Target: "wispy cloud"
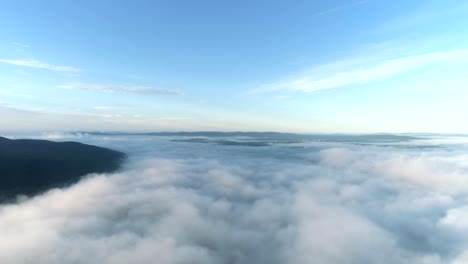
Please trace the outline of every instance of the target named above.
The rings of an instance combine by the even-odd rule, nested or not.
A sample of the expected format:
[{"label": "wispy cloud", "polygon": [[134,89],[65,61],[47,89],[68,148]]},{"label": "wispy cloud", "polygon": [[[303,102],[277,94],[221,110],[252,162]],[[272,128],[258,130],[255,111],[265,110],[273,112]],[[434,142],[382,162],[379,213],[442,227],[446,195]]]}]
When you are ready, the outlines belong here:
[{"label": "wispy cloud", "polygon": [[68,72],[81,72],[82,70],[78,68],[67,66],[62,66],[54,65],[42,62],[37,60],[27,59],[19,59],[15,60],[5,59],[0,59],[0,62],[8,64],[10,64],[28,67],[44,69],[55,71]]},{"label": "wispy cloud", "polygon": [[18,114],[20,114],[23,116],[37,115],[41,115],[45,113],[40,112],[40,111],[23,108],[16,106],[11,105],[13,104],[5,103],[0,103],[0,114],[3,116],[8,116],[9,118],[4,121],[10,122],[15,120],[11,117],[19,117]]},{"label": "wispy cloud", "polygon": [[19,47],[28,48],[30,47],[30,45],[18,42],[13,42],[12,44]]},{"label": "wispy cloud", "polygon": [[181,95],[182,93],[178,91],[174,90],[143,86],[123,86],[102,84],[90,83],[71,83],[73,84],[62,85],[61,88],[71,89],[75,89],[90,90],[114,93],[140,94],[141,95]]},{"label": "wispy cloud", "polygon": [[460,3],[455,3],[447,5],[423,5],[413,12],[405,15],[395,17],[379,25],[375,33],[388,34],[389,32],[402,31],[412,28],[421,27],[421,26],[428,27],[432,24],[442,24],[449,20],[453,20],[455,17],[460,18],[464,18],[468,9],[468,4],[464,1],[460,1]]},{"label": "wispy cloud", "polygon": [[307,92],[311,92],[342,87],[350,85],[368,83],[383,80],[405,72],[413,71],[431,65],[451,65],[468,62],[468,49],[460,49],[454,50],[428,53],[377,61],[369,64],[368,60],[363,59],[349,60],[345,60],[327,65],[316,67],[302,73],[276,81],[262,85],[253,91],[257,92],[263,92],[281,90],[289,90]]},{"label": "wispy cloud", "polygon": [[13,92],[10,90],[0,89],[0,95],[10,96],[19,97],[31,97],[31,95],[30,94],[20,93]]},{"label": "wispy cloud", "polygon": [[352,2],[345,4],[332,7],[325,10],[320,11],[314,14],[313,16],[322,16],[337,12],[354,7],[356,6],[365,4],[369,2],[371,0],[362,0],[360,1]]},{"label": "wispy cloud", "polygon": [[108,106],[94,106],[93,109],[96,110],[100,110],[105,111],[114,109],[114,107]]}]

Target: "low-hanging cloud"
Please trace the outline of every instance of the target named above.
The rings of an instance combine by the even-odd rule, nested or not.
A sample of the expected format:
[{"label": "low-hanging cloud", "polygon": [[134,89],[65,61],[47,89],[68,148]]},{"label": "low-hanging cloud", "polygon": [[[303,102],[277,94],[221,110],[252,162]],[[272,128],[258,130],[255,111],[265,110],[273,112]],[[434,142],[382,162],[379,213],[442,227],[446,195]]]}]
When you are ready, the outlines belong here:
[{"label": "low-hanging cloud", "polygon": [[[314,143],[312,148],[292,149],[282,146],[263,148],[211,145],[203,144],[203,148],[197,148],[195,143],[171,142],[163,138],[139,137],[101,137],[82,135],[81,141],[128,150],[130,159],[121,172],[105,175],[90,175],[77,184],[67,188],[55,189],[36,197],[0,207],[0,258],[6,263],[178,263],[416,263],[424,264],[463,263],[468,259],[467,217],[465,182],[460,180],[468,171],[464,152],[455,150],[399,148],[344,144],[336,145]],[[439,177],[446,179],[447,183],[443,184]]]}]

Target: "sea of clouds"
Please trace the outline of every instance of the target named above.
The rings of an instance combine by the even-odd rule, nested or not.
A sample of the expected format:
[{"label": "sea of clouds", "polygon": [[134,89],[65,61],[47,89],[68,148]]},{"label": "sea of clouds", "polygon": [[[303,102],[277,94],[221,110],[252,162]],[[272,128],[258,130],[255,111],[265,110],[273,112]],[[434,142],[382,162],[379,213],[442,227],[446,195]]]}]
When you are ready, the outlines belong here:
[{"label": "sea of clouds", "polygon": [[[285,263],[298,264],[378,263],[455,264],[468,263],[468,147],[465,139],[445,141],[438,139],[416,142],[402,142],[392,145],[314,142],[298,144],[283,144],[267,147],[231,146],[184,142],[172,142],[164,137],[124,136],[94,136],[82,134],[71,139],[125,151],[130,155],[122,170],[112,174],[91,174],[73,186],[52,190],[32,198],[19,198],[17,203],[0,205],[0,259],[2,263],[67,264],[103,263],[228,264],[240,263],[265,264]],[[68,140],[67,135],[53,134],[53,140]]]}]

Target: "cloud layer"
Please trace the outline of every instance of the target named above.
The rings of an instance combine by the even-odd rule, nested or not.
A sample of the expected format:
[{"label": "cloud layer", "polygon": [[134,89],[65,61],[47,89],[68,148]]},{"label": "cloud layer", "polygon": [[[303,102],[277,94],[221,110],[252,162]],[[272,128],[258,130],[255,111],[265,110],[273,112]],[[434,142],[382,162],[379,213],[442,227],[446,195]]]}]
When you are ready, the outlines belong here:
[{"label": "cloud layer", "polygon": [[0,258],[7,263],[221,263],[416,263],[424,264],[465,263],[468,258],[468,229],[466,200],[468,192],[468,182],[464,179],[468,172],[468,164],[463,150],[440,148],[405,148],[318,143],[305,144],[303,148],[291,148],[282,146],[259,148],[171,142],[164,138],[138,137],[94,137],[83,135],[78,140],[128,150],[131,158],[123,171],[110,175],[90,175],[79,183],[68,188],[52,190],[40,196],[0,207]]}]

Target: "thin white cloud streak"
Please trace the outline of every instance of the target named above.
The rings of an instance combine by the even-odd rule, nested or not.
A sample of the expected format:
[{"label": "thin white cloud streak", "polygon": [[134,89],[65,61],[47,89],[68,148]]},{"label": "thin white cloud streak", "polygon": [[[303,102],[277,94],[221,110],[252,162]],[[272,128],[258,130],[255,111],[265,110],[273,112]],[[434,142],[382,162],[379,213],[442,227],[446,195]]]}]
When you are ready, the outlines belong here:
[{"label": "thin white cloud streak", "polygon": [[115,93],[137,94],[142,95],[181,95],[182,93],[178,91],[174,90],[143,86],[124,86],[112,85],[93,83],[72,83],[70,84],[62,85],[61,88],[72,89],[77,89],[104,92]]},{"label": "thin white cloud streak", "polygon": [[115,109],[115,107],[109,106],[93,106],[95,107],[91,107],[95,110],[99,110],[106,111]]},{"label": "thin white cloud streak", "polygon": [[29,48],[30,46],[30,45],[22,43],[17,42],[13,42],[12,44],[17,46],[25,48]]},{"label": "thin white cloud streak", "polygon": [[468,62],[468,49],[458,49],[449,51],[435,52],[422,54],[385,60],[369,65],[368,60],[363,59],[349,60],[340,61],[326,65],[313,68],[307,71],[285,79],[262,85],[253,91],[258,92],[264,92],[282,90],[300,91],[309,93],[317,91],[337,88],[357,84],[363,84],[385,80],[400,74],[417,70],[427,66],[436,65],[458,65]]},{"label": "thin white cloud streak", "polygon": [[4,95],[16,97],[31,97],[31,95],[30,94],[18,93],[12,92],[11,90],[1,89],[0,90],[0,95]]},{"label": "thin white cloud streak", "polygon": [[46,63],[37,60],[25,59],[12,60],[8,59],[0,59],[0,62],[4,63],[9,64],[28,67],[43,69],[52,70],[50,71],[71,72],[81,72],[82,70],[78,68],[67,66],[59,66]]},{"label": "thin white cloud streak", "polygon": [[26,117],[36,118],[38,114],[39,115],[42,115],[43,113],[37,111],[19,108],[16,107],[8,103],[3,103],[5,104],[0,104],[0,114],[4,115],[9,117],[2,120],[9,120],[10,116],[11,115],[9,115],[5,113],[9,113],[13,115],[12,116],[16,117],[18,116],[12,114],[18,114],[22,115],[23,118]]},{"label": "thin white cloud streak", "polygon": [[368,3],[371,0],[364,0],[360,1],[352,2],[350,3],[333,7],[316,13],[312,16],[322,16],[337,12],[352,8],[354,7]]},{"label": "thin white cloud streak", "polygon": [[423,27],[430,27],[435,24],[444,23],[455,18],[464,18],[468,9],[468,5],[463,0],[458,3],[451,3],[447,2],[448,5],[444,6],[436,5],[422,5],[416,10],[409,15],[396,17],[379,25],[374,33],[381,34],[386,34],[397,31],[401,32],[418,26]]},{"label": "thin white cloud streak", "polygon": [[39,137],[40,139],[53,140],[59,141],[64,140],[70,140],[74,139],[74,140],[82,138],[86,136],[88,134],[84,133],[69,133],[63,132],[57,131],[59,132],[46,132],[42,133]]}]

